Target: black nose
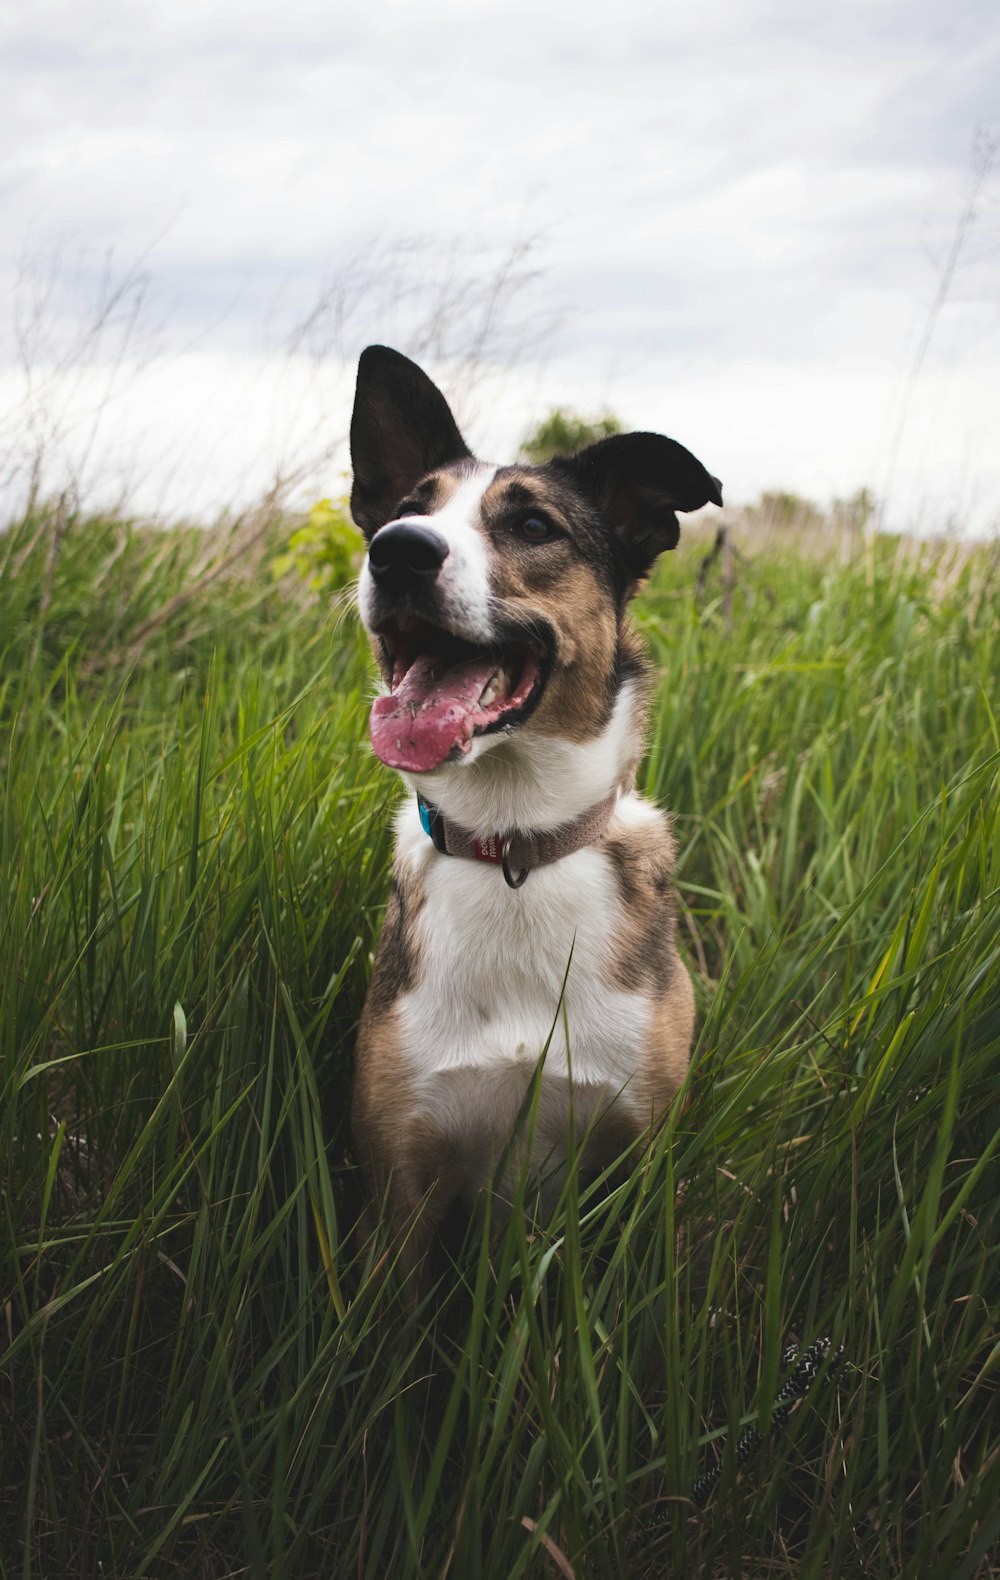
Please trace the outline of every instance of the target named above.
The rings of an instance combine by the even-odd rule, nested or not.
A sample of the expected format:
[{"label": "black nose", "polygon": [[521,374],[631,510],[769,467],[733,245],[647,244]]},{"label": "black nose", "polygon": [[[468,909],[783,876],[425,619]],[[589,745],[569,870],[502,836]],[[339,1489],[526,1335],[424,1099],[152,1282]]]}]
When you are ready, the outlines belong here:
[{"label": "black nose", "polygon": [[401,521],[388,524],[377,532],[370,543],[368,557],[371,574],[382,583],[404,582],[408,577],[433,578],[448,555],[449,545],[442,535],[429,526],[417,522]]}]

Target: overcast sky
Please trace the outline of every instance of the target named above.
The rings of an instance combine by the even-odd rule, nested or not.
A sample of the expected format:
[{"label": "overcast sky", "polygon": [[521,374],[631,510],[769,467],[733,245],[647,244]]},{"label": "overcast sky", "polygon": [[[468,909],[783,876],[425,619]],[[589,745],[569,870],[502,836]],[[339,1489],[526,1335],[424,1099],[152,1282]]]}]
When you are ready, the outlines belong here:
[{"label": "overcast sky", "polygon": [[738,502],[782,486],[825,500],[867,484],[888,497],[896,526],[996,525],[1000,509],[1000,165],[986,176],[940,313],[933,309],[973,175],[974,130],[1000,139],[1000,7],[992,0],[853,0],[813,11],[796,0],[710,0],[684,7],[639,0],[569,6],[441,0],[346,5],[175,0],[170,4],[0,4],[0,282],[7,307],[0,323],[0,465],[7,508],[25,479],[15,464],[44,439],[52,484],[72,465],[94,499],[126,490],[143,509],[197,514],[244,502],[281,466],[306,465],[305,494],[341,490],[353,361],[370,339],[426,356],[481,454],[505,460],[529,425],[557,402],[670,433],[696,451]]}]

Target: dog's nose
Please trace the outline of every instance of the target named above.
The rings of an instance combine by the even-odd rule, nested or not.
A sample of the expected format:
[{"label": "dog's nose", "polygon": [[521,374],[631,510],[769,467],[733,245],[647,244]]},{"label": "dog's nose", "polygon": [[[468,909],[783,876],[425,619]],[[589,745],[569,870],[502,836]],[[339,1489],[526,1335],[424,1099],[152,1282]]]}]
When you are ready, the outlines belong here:
[{"label": "dog's nose", "polygon": [[448,541],[430,526],[415,521],[401,520],[386,525],[377,532],[370,543],[368,557],[370,570],[373,576],[382,583],[403,582],[409,577],[434,578],[449,553]]}]

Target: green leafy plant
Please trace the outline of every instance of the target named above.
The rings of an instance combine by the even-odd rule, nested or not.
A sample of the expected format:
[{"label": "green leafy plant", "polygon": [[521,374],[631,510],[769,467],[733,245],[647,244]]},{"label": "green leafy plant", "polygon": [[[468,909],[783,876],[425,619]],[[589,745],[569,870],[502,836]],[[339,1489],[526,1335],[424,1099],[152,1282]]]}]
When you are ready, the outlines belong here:
[{"label": "green leafy plant", "polygon": [[540,464],[556,455],[571,456],[588,445],[621,432],[621,423],[610,411],[595,419],[585,418],[570,410],[559,407],[552,410],[522,441],[521,452],[532,464]]},{"label": "green leafy plant", "polygon": [[311,507],[306,522],[292,533],[286,550],[272,559],[271,570],[276,579],[293,570],[316,591],[336,591],[347,585],[357,574],[364,551],[363,537],[350,518],[346,500],[335,502],[325,497]]}]

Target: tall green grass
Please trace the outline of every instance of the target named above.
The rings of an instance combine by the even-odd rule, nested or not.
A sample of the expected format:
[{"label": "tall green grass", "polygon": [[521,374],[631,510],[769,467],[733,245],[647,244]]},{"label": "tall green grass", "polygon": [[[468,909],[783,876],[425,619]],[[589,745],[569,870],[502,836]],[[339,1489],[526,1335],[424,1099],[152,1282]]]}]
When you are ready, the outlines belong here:
[{"label": "tall green grass", "polygon": [[[698,986],[701,1030],[690,1082],[655,1150],[625,1177],[584,1192],[572,1175],[555,1214],[492,1233],[484,1212],[433,1294],[415,1311],[373,1247],[351,1235],[360,1195],[347,1128],[352,1042],[386,890],[395,784],[366,750],[369,668],[350,614],[252,570],[197,586],[198,536],[70,520],[59,543],[30,521],[0,539],[0,1576],[457,1576],[939,1576],[960,1580],[1000,1573],[1000,1165],[1000,853],[997,557],[880,545],[848,565],[773,544],[746,567],[729,611],[710,583],[698,601],[692,549],[665,564],[637,613],[662,675],[643,784],[675,813],[684,947]],[[786,1346],[829,1334],[845,1355],[778,1433],[767,1433]],[[752,1420],[765,1432],[765,1448],[740,1472],[733,1445]],[[688,1496],[697,1476],[721,1457],[721,1480],[704,1510]]]}]

